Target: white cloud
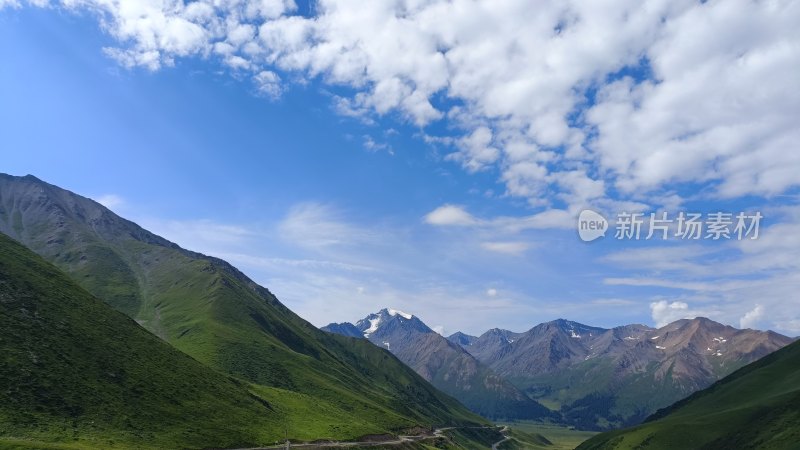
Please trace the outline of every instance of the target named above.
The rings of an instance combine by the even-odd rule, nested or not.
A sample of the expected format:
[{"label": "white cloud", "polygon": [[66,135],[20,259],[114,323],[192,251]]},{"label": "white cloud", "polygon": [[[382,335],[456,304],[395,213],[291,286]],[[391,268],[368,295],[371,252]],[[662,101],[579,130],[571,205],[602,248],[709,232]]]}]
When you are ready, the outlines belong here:
[{"label": "white cloud", "polygon": [[750,328],[755,328],[758,323],[760,322],[764,315],[764,307],[761,305],[756,305],[754,309],[746,313],[740,320],[739,324],[741,329]]},{"label": "white cloud", "polygon": [[466,211],[463,207],[455,205],[443,205],[428,213],[424,218],[425,222],[432,225],[445,226],[468,226],[478,224],[478,220]]},{"label": "white cloud", "polygon": [[800,135],[788,118],[800,113],[800,93],[788,88],[800,64],[797,23],[800,8],[793,1],[765,3],[733,0],[694,5],[665,23],[658,38],[646,49],[653,73],[652,79],[638,84],[626,78],[602,88],[599,102],[586,115],[599,131],[596,149],[602,166],[618,175],[617,186],[628,191],[651,189],[676,181],[719,181],[718,195],[733,197],[748,194],[776,194],[798,183],[785,172],[798,170],[800,160],[795,152],[788,150],[797,145]]},{"label": "white cloud", "polygon": [[489,289],[487,289],[486,294],[487,296],[491,297],[495,297],[499,294],[498,293],[497,289],[491,288]]},{"label": "white cloud", "polygon": [[[704,195],[734,197],[750,194],[775,195],[799,184],[800,153],[793,151],[800,140],[796,119],[800,114],[800,91],[794,88],[800,63],[800,5],[792,0],[755,1],[625,0],[605,3],[549,0],[532,8],[527,0],[378,1],[320,0],[309,18],[295,14],[297,7],[291,0],[201,0],[190,2],[175,0],[114,1],[108,0],[53,0],[65,8],[91,10],[120,45],[105,51],[123,65],[158,69],[186,56],[215,57],[234,70],[251,72],[259,93],[275,98],[284,88],[279,72],[291,73],[290,79],[320,78],[327,83],[352,88],[352,95],[335,98],[338,110],[359,116],[396,112],[420,127],[445,117],[456,134],[440,141],[454,150],[449,157],[471,171],[495,168],[509,195],[523,197],[536,206],[552,207],[555,202],[564,202],[569,211],[612,195],[628,201],[645,192],[658,193],[682,183],[713,183]],[[15,5],[19,2],[4,0],[0,6]],[[681,202],[672,191],[670,203]]]},{"label": "white cloud", "polygon": [[255,231],[243,225],[220,223],[208,219],[192,220],[161,220],[145,217],[136,221],[144,227],[154,233],[180,245],[181,247],[212,254],[231,249],[238,246],[242,246],[259,234]]},{"label": "white cloud", "polygon": [[[280,77],[275,73],[271,71],[262,71],[253,77],[256,84],[257,90],[262,95],[272,98],[276,98],[280,96],[281,90]],[[243,58],[242,61],[246,61]]]},{"label": "white cloud", "polygon": [[287,215],[280,223],[279,230],[283,238],[297,245],[308,248],[321,249],[333,246],[342,246],[358,244],[366,242],[375,242],[379,240],[379,232],[354,225],[343,219],[343,213],[332,206],[313,202],[299,204],[292,207]]},{"label": "white cloud", "polygon": [[99,197],[94,200],[96,201],[106,207],[106,208],[113,209],[117,207],[122,206],[125,202],[123,198],[117,195],[113,194],[107,194],[99,196]]},{"label": "white cloud", "polygon": [[375,141],[372,137],[368,135],[362,136],[364,148],[365,148],[369,151],[374,152],[381,151],[385,151],[391,155],[394,155],[394,151],[392,147],[388,143]]},{"label": "white cloud", "polygon": [[484,242],[480,245],[485,249],[494,252],[515,255],[520,255],[530,248],[530,244],[526,242],[512,241],[503,241],[499,242]]},{"label": "white cloud", "polygon": [[680,319],[692,319],[696,317],[711,315],[706,312],[690,309],[688,303],[677,301],[669,302],[665,300],[650,303],[652,317],[656,327],[661,327]]},{"label": "white cloud", "polygon": [[500,158],[501,151],[492,146],[492,132],[488,127],[482,126],[477,128],[469,135],[461,139],[458,145],[460,149],[458,152],[452,153],[447,157],[461,162],[469,171],[477,171],[493,164]]},{"label": "white cloud", "polygon": [[547,210],[528,216],[516,217],[502,216],[490,219],[479,219],[467,212],[462,206],[454,205],[443,205],[430,212],[423,218],[424,222],[431,225],[440,226],[479,227],[510,233],[517,233],[524,230],[558,228],[566,229],[575,227],[576,216],[567,211],[556,209]]}]

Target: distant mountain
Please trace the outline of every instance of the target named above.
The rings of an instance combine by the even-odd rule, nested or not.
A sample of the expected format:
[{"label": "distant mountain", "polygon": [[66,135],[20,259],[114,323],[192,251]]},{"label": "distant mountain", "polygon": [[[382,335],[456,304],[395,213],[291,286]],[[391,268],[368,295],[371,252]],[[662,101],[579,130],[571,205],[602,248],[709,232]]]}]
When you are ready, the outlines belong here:
[{"label": "distant mountain", "polygon": [[477,337],[464,334],[465,333],[457,332],[446,338],[450,341],[462,347],[466,347],[471,345],[477,338]]},{"label": "distant mountain", "polygon": [[559,409],[567,422],[587,429],[604,429],[638,423],[657,410],[709,385],[741,367],[791,343],[792,339],[775,333],[752,330],[740,330],[702,318],[690,320],[680,320],[658,329],[640,325],[629,325],[608,329],[593,327],[562,319],[541,324],[522,334],[495,329],[485,333],[465,348],[474,356],[531,397],[550,407]]},{"label": "distant mountain", "polygon": [[346,323],[332,323],[322,329],[326,331],[337,334],[350,337],[363,338],[363,333],[357,328],[353,324],[345,322]]},{"label": "distant mountain", "polygon": [[363,340],[351,339],[323,332],[290,311],[266,288],[259,286],[227,262],[184,249],[120,217],[98,203],[32,177],[17,177],[0,174],[0,230],[53,263],[83,288],[133,319],[161,339],[207,366],[234,377],[257,384],[267,401],[286,405],[284,427],[296,439],[351,438],[373,433],[397,433],[408,427],[485,422],[448,396],[444,395],[392,355]]},{"label": "distant mountain", "polygon": [[501,358],[511,350],[511,344],[522,334],[495,328],[490,330],[473,340],[467,350],[474,356],[483,362],[489,364]]},{"label": "distant mountain", "polygon": [[168,345],[81,288],[55,267],[0,232],[0,448],[11,439],[13,448],[56,448],[56,442],[70,448],[134,448],[197,448],[265,445],[284,437],[282,403],[268,403],[253,387],[212,370]]},{"label": "distant mountain", "polygon": [[462,348],[436,333],[415,316],[392,309],[384,309],[361,320],[354,324],[331,324],[321,329],[334,333],[352,333],[353,328],[376,345],[387,349],[436,387],[456,398],[473,411],[490,418],[519,419],[537,419],[553,417],[552,412],[530,399],[515,387],[481,363]]},{"label": "distant mountain", "polygon": [[800,342],[796,342],[738,370],[708,388],[695,393],[687,398],[659,411],[643,424],[629,429],[613,431],[595,436],[577,448],[584,450],[643,449],[778,449],[797,450],[800,439]]}]

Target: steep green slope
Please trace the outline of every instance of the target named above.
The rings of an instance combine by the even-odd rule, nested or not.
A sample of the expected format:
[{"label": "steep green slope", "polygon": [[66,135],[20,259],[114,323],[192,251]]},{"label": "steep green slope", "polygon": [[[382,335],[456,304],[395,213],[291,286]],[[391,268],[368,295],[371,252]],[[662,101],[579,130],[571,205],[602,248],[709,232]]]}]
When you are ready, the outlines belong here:
[{"label": "steep green slope", "polygon": [[325,403],[333,408],[326,419],[320,418],[320,427],[334,427],[342,421],[342,410],[355,422],[362,422],[374,432],[395,432],[407,427],[485,422],[451,398],[439,392],[389,353],[365,342],[322,332],[290,311],[269,292],[224,261],[185,250],[116,215],[98,203],[30,177],[0,176],[0,229],[58,266],[80,285],[175,347],[211,367],[260,385],[293,393]]},{"label": "steep green slope", "polygon": [[600,434],[582,444],[578,449],[642,449],[646,448],[717,449],[796,449],[800,438],[800,342],[796,342],[735,372],[707,389],[700,391],[652,416],[646,423],[633,428]]},{"label": "steep green slope", "polygon": [[75,284],[53,266],[1,233],[0,236],[0,443],[10,439],[54,441],[102,447],[125,445],[176,447],[228,446],[272,442],[283,433],[281,415],[273,406],[252,393],[246,384],[217,373],[167,345]]}]

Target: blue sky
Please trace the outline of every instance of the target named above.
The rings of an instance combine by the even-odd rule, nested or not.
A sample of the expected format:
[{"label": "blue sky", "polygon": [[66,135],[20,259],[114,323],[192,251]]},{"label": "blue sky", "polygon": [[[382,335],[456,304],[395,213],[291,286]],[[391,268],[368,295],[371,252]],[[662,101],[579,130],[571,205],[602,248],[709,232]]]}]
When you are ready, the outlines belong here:
[{"label": "blue sky", "polygon": [[[800,262],[800,210],[796,193],[800,180],[798,69],[800,65],[799,7],[791,2],[618,2],[597,10],[580,2],[544,2],[536,12],[522,2],[372,2],[368,7],[343,0],[324,0],[310,7],[283,1],[178,2],[155,0],[132,2],[79,1],[42,5],[0,0],[0,150],[3,173],[28,174],[106,203],[112,210],[186,247],[225,258],[276,293],[288,306],[315,324],[358,319],[385,306],[408,310],[443,332],[480,333],[495,326],[521,331],[543,321],[562,317],[604,327],[636,322],[654,325],[700,314],[730,324],[800,334]],[[576,235],[576,214],[587,207],[613,218],[620,211],[762,212],[764,217],[758,241],[620,241],[610,236],[585,244]]]}]

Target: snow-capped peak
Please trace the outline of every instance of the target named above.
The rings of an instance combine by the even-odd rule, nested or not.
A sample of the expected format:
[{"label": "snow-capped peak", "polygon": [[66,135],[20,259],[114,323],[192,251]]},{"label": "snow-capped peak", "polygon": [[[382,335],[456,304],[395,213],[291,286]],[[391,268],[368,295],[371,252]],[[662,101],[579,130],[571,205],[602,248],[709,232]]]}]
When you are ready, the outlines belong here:
[{"label": "snow-capped peak", "polygon": [[396,316],[398,315],[408,320],[412,319],[414,315],[406,313],[402,311],[393,309],[389,308],[391,309],[387,309],[388,314],[392,316]]}]

